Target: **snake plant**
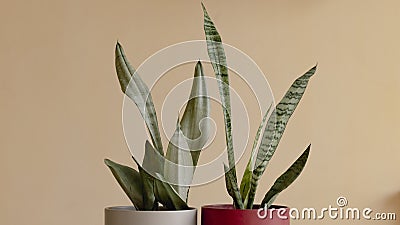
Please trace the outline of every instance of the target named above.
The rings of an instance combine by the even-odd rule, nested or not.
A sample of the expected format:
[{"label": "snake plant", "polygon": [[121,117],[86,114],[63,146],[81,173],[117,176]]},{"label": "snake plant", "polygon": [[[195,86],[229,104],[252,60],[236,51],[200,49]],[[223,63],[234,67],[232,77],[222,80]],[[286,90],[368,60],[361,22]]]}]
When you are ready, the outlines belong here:
[{"label": "snake plant", "polygon": [[[149,89],[128,61],[121,45],[117,42],[115,52],[115,60],[116,70],[121,89],[136,105],[145,123],[151,140],[145,141],[144,150],[145,154],[142,165],[132,156],[139,170],[105,159],[105,163],[110,169],[112,173],[137,210],[158,210],[160,204],[171,210],[182,210],[187,208],[188,185],[193,177],[194,169],[198,163],[199,155],[207,140],[209,124],[206,119],[204,133],[200,133],[200,121],[209,116],[210,105],[201,62],[196,63],[191,93],[182,118],[177,120],[176,129],[169,143],[165,154],[161,140],[156,112]],[[276,150],[290,117],[294,112],[304,93],[310,79],[316,71],[316,65],[294,81],[282,99],[273,109],[271,104],[262,119],[254,139],[251,156],[244,173],[239,187],[236,173],[232,129],[228,68],[221,37],[202,3],[204,15],[204,29],[207,42],[207,50],[218,84],[224,119],[225,139],[227,147],[228,165],[224,165],[226,186],[228,193],[232,198],[235,207],[241,209],[252,209],[259,181]],[[265,196],[260,207],[270,207],[278,195],[291,184],[293,183],[302,171],[307,161],[311,146],[310,144],[299,157],[274,183]]]},{"label": "snake plant", "polygon": [[193,178],[194,169],[198,162],[200,152],[206,143],[210,125],[208,121],[203,122],[201,132],[200,131],[200,121],[209,116],[210,106],[202,65],[199,61],[195,67],[192,88],[185,110],[181,119],[177,121],[176,129],[169,142],[165,155],[161,140],[157,117],[151,94],[147,86],[135,70],[128,61],[121,44],[117,43],[115,51],[115,63],[117,76],[123,93],[131,99],[136,105],[146,125],[151,140],[145,141],[144,150],[144,158],[141,165],[133,156],[133,159],[138,167],[138,171],[130,167],[105,159],[105,163],[109,168],[114,176],[137,210],[158,210],[160,204],[170,210],[183,210],[188,208],[187,202],[187,198],[189,190],[188,186]]},{"label": "snake plant", "polygon": [[[239,188],[237,179],[232,132],[232,127],[228,70],[226,58],[221,38],[204,5],[202,4],[204,16],[204,29],[207,42],[207,48],[209,57],[218,83],[222,106],[225,124],[225,132],[228,160],[229,165],[224,165],[225,173],[225,181],[227,190],[233,201],[235,208],[242,209],[253,209],[254,200],[259,181],[276,150],[288,122],[295,110],[304,93],[310,79],[316,71],[316,66],[313,67],[304,74],[295,80],[282,99],[274,108],[270,114],[270,105],[262,120],[254,139],[251,157],[248,163]],[[266,194],[260,206],[269,208],[281,191],[287,188],[299,175],[302,171],[307,161],[309,154],[311,145],[310,144],[301,155],[275,182]]]}]

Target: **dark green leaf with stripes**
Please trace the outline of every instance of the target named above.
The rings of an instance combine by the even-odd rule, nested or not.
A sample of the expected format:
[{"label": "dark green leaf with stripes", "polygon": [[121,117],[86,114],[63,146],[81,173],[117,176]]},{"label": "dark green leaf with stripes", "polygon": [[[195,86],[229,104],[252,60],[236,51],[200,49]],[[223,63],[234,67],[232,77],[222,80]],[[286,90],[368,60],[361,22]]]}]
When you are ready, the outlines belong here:
[{"label": "dark green leaf with stripes", "polygon": [[271,206],[273,202],[279,194],[281,192],[285,189],[291,184],[295,181],[302,171],[307,161],[309,154],[311,146],[310,144],[307,148],[297,160],[290,166],[288,170],[281,175],[274,183],[272,187],[270,189],[266,194],[262,202],[261,206],[263,209],[266,203],[267,209]]},{"label": "dark green leaf with stripes", "polygon": [[244,206],[241,195],[240,196],[240,191],[237,186],[237,184],[232,172],[232,169],[231,169],[224,164],[225,178],[226,187],[230,196],[232,197],[234,204],[235,208],[240,209],[244,209]]},{"label": "dark green leaf with stripes", "polygon": [[242,178],[240,188],[240,192],[245,206],[246,204],[247,206],[247,199],[248,193],[250,189],[251,180],[254,163],[254,162],[256,155],[256,150],[260,136],[262,129],[264,126],[270,112],[272,106],[272,102],[268,108],[264,115],[256,133],[252,148],[251,156],[246,167],[244,174]]},{"label": "dark green leaf with stripes", "polygon": [[283,98],[275,108],[268,120],[264,131],[258,151],[254,170],[253,171],[250,189],[248,196],[248,200],[246,208],[252,208],[256,191],[258,184],[258,182],[265,170],[276,149],[283,134],[287,124],[291,116],[294,112],[304,93],[310,79],[314,74],[317,68],[315,65],[303,75],[296,79],[288,90]]},{"label": "dark green leaf with stripes", "polygon": [[[235,158],[233,146],[232,128],[231,121],[231,109],[228,70],[225,53],[222,42],[221,38],[217,30],[207,12],[203,4],[202,4],[204,15],[204,28],[207,44],[207,49],[210,60],[218,83],[219,93],[221,98],[222,108],[224,116],[225,134],[227,148],[229,168],[231,172],[232,179],[230,184],[226,184],[227,187],[232,186],[236,189],[238,189],[237,178],[235,164]],[[235,193],[231,193],[232,189],[228,189],[229,194],[234,197]]]}]

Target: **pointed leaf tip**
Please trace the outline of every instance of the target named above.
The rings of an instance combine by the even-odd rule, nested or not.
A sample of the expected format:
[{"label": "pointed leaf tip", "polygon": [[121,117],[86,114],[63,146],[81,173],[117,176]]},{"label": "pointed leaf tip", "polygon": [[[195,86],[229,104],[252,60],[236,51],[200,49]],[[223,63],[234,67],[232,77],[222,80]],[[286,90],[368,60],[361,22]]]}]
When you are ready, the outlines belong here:
[{"label": "pointed leaf tip", "polygon": [[204,4],[203,3],[202,1],[201,3],[201,7],[202,5],[203,12],[206,12],[206,9]]},{"label": "pointed leaf tip", "polygon": [[194,77],[199,77],[204,76],[203,72],[203,68],[201,63],[199,60],[196,64],[195,69]]},{"label": "pointed leaf tip", "polygon": [[116,45],[115,49],[121,51],[122,47],[122,46],[119,42],[118,40],[116,43]]},{"label": "pointed leaf tip", "polygon": [[202,64],[200,60],[198,60],[196,64],[196,67],[202,67]]},{"label": "pointed leaf tip", "polygon": [[203,11],[204,17],[206,18],[210,18],[206,9],[205,5],[202,3],[201,3]]},{"label": "pointed leaf tip", "polygon": [[108,166],[112,165],[111,164],[111,161],[108,159],[104,159],[104,163]]}]

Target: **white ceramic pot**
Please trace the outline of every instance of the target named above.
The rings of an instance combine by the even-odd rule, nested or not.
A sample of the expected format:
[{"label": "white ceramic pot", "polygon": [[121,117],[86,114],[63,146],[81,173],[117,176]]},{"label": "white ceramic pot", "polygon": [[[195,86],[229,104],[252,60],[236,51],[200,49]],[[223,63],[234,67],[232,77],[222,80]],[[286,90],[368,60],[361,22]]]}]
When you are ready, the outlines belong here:
[{"label": "white ceramic pot", "polygon": [[118,206],[114,207],[109,207],[105,208],[105,225],[197,225],[197,209],[182,210],[176,211],[163,210],[155,211],[138,211],[132,206]]}]

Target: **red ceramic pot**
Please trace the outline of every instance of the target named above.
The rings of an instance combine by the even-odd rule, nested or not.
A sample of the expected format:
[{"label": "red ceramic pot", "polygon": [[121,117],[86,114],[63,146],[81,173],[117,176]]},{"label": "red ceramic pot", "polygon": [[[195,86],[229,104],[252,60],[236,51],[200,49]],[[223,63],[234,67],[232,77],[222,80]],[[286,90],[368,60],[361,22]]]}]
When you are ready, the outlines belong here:
[{"label": "red ceramic pot", "polygon": [[232,205],[224,204],[219,205],[209,205],[201,207],[201,225],[220,225],[224,224],[231,225],[289,225],[290,223],[289,208],[284,206],[273,206],[269,209],[259,209],[259,205],[255,205],[253,210],[245,210],[235,209]]}]

